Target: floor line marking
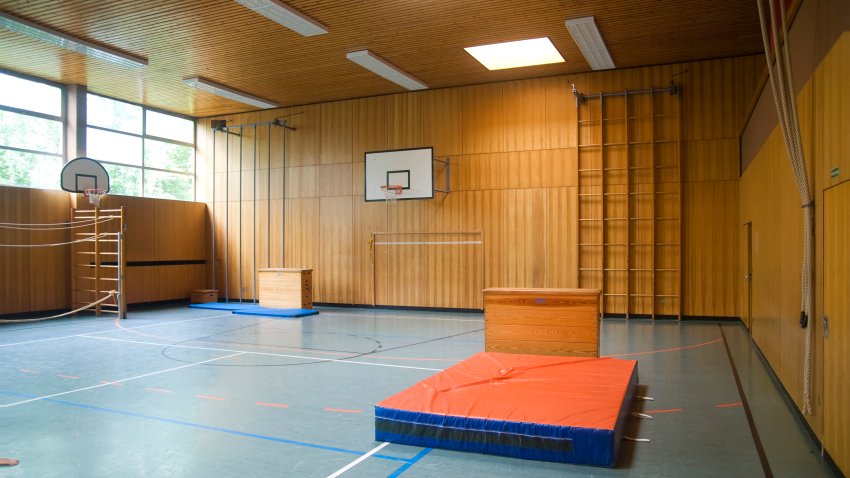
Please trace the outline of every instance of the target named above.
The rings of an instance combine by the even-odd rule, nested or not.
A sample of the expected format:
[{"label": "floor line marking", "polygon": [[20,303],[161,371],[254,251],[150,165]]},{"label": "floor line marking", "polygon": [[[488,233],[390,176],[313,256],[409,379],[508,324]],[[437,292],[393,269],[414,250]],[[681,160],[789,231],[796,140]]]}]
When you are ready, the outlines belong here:
[{"label": "floor line marking", "polygon": [[240,353],[219,357],[199,362],[184,365],[172,368],[149,373],[119,380],[113,382],[105,383],[63,392],[53,394],[29,399],[7,404],[0,405],[0,408],[6,408],[27,403],[65,395],[93,389],[111,385],[115,383],[119,383],[138,379],[191,367],[228,358],[242,354]]},{"label": "floor line marking", "polygon": [[425,456],[432,451],[432,448],[425,448],[412,458],[406,463],[397,469],[395,472],[388,476],[388,478],[396,478],[419,461]]},{"label": "floor line marking", "polygon": [[418,367],[402,365],[386,364],[382,364],[340,359],[332,359],[317,357],[301,356],[297,355],[279,354],[267,352],[246,351],[240,350],[206,347],[182,345],[153,342],[148,342],[114,338],[89,336],[90,339],[122,342],[163,347],[183,348],[188,349],[214,351],[230,353],[235,352],[239,354],[267,356],[309,360],[317,362],[331,362],[382,367],[408,369],[430,371],[441,371],[444,369],[434,368]]},{"label": "floor line marking", "polygon": [[[85,337],[93,336],[97,334],[112,333],[124,330],[132,330],[157,326],[162,325],[180,324],[193,321],[204,320],[229,316],[233,316],[233,314],[222,314],[194,319],[177,320],[169,322],[162,322],[153,324],[149,324],[130,328],[110,329],[102,331],[85,333],[70,335],[25,341],[12,343],[0,344],[0,348],[5,347],[48,341],[57,340],[68,338]],[[17,329],[20,330],[28,330],[26,329]]]},{"label": "floor line marking", "polygon": [[701,343],[685,346],[672,348],[662,349],[641,352],[618,354],[600,356],[603,357],[620,357],[651,354],[684,350],[702,347],[705,346],[721,342],[724,340],[720,338],[717,339]]},{"label": "floor line marking", "polygon": [[77,379],[81,378],[79,376],[75,376],[58,374],[57,377],[69,379]]},{"label": "floor line marking", "polygon": [[339,476],[368,458],[385,447],[389,445],[389,442],[384,442],[350,463],[327,477],[328,478],[335,478]]},{"label": "floor line marking", "polygon": [[672,413],[681,412],[684,410],[681,408],[671,408],[673,409],[652,410],[645,410],[642,412],[648,414],[657,413]]},{"label": "floor line marking", "polygon": [[[270,441],[308,448],[312,448],[352,455],[362,455],[362,451],[353,450],[275,437],[208,425],[148,415],[117,409],[109,408],[57,399],[45,399],[46,402],[53,403],[85,409],[101,412],[110,413],[139,418],[205,430]],[[396,462],[409,463],[411,459],[395,456],[376,453],[375,458]],[[0,393],[18,396],[30,396],[25,394],[0,390]]]},{"label": "floor line marking", "polygon": [[715,405],[716,408],[724,408],[735,407],[739,407],[743,406],[743,402],[739,402],[735,403],[719,404]]},{"label": "floor line marking", "polygon": [[167,389],[156,388],[154,387],[146,387],[145,390],[153,392],[166,393],[172,393],[172,391]]},{"label": "floor line marking", "polygon": [[222,397],[213,396],[209,395],[204,395],[198,394],[200,395],[195,395],[196,398],[210,400],[221,401],[226,400]]},{"label": "floor line marking", "polygon": [[427,320],[440,321],[470,322],[483,323],[485,319],[470,319],[450,318],[428,317],[399,316],[395,315],[377,315],[379,316],[364,314],[347,314],[342,312],[320,311],[320,315],[325,316],[338,316],[346,318],[353,317],[360,318],[383,319],[381,318],[394,319]]},{"label": "floor line marking", "polygon": [[19,372],[33,374],[37,374],[41,372],[29,369],[19,369]]},{"label": "floor line marking", "polygon": [[289,408],[289,405],[285,404],[270,403],[262,402],[255,402],[256,405],[268,407],[287,408]]},{"label": "floor line marking", "polygon": [[345,409],[341,409],[337,408],[327,407],[328,408],[323,408],[324,411],[332,412],[347,413],[363,413],[363,411],[361,410]]}]

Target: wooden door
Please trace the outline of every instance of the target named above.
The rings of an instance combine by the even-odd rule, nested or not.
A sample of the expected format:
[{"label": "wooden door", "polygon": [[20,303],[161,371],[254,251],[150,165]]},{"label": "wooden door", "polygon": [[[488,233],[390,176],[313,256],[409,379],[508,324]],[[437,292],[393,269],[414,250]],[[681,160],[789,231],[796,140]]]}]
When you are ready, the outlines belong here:
[{"label": "wooden door", "polygon": [[825,448],[845,475],[850,475],[850,390],[850,376],[847,372],[847,367],[850,362],[850,182],[845,182],[826,191],[825,196],[824,223],[824,313],[828,320],[828,334],[824,340],[824,434],[823,441]]}]

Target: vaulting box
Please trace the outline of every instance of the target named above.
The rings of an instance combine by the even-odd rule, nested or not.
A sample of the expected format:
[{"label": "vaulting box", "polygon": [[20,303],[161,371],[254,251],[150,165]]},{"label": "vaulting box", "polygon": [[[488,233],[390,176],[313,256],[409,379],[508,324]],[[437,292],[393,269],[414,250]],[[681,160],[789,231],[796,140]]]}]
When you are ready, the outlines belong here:
[{"label": "vaulting box", "polygon": [[258,269],[258,286],[259,303],[260,307],[287,309],[312,309],[312,269],[283,268]]},{"label": "vaulting box", "polygon": [[597,289],[548,289],[490,288],[484,290],[485,351],[543,355],[599,357],[599,300],[601,291]]}]

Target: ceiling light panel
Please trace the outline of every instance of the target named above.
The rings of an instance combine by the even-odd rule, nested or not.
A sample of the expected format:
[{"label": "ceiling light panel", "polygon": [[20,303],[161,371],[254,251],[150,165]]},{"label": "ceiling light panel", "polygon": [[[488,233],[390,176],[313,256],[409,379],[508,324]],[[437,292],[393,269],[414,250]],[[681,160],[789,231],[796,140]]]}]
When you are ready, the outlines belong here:
[{"label": "ceiling light panel", "polygon": [[380,76],[401,86],[409,90],[415,90],[428,89],[427,85],[414,77],[399,69],[377,55],[367,50],[346,53],[346,57],[350,60]]},{"label": "ceiling light panel", "polygon": [[566,19],[565,24],[588,63],[593,70],[613,69],[615,66],[598,29],[593,16],[567,20]]},{"label": "ceiling light panel", "polygon": [[219,84],[197,77],[192,78],[183,79],[183,83],[187,85],[209,93],[242,103],[266,109],[279,107],[279,105],[271,101],[248,94],[240,92]]},{"label": "ceiling light panel", "polygon": [[328,32],[327,27],[297,10],[277,0],[234,0],[238,3],[273,21],[294,31],[304,36],[312,36],[324,34]]},{"label": "ceiling light panel", "polygon": [[552,43],[547,37],[486,45],[464,48],[468,53],[490,70],[497,70],[547,64],[561,63],[565,60]]},{"label": "ceiling light panel", "polygon": [[121,65],[137,67],[147,65],[148,61],[146,58],[130,55],[80,39],[67,35],[63,33],[28,21],[0,11],[0,26],[8,30],[28,36],[62,48],[77,52],[96,59],[104,60]]}]

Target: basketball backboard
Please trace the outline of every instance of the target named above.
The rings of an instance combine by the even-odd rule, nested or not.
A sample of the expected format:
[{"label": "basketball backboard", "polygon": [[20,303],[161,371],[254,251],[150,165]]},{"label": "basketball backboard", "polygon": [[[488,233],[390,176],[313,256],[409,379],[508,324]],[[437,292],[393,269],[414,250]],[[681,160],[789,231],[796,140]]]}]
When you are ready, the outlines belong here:
[{"label": "basketball backboard", "polygon": [[66,191],[73,192],[82,193],[87,189],[101,189],[108,193],[110,189],[110,181],[108,173],[105,169],[98,161],[85,157],[79,157],[67,163],[63,168],[61,174],[61,188]]},{"label": "basketball backboard", "polygon": [[397,199],[429,199],[434,197],[433,176],[433,147],[370,152],[365,152],[365,201],[385,201],[386,197],[382,188],[388,186],[401,186],[401,192],[397,195]]}]

